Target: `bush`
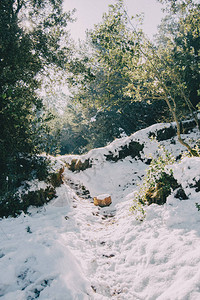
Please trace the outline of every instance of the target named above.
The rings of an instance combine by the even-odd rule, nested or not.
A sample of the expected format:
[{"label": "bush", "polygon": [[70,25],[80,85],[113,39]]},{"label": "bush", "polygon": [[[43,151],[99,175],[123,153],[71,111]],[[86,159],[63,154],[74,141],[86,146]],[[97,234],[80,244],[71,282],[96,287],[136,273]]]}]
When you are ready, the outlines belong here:
[{"label": "bush", "polygon": [[144,197],[145,200],[148,206],[149,204],[155,203],[159,205],[161,205],[165,203],[168,196],[171,194],[171,190],[174,190],[178,188],[179,186],[178,182],[177,181],[173,176],[171,173],[170,175],[164,172],[162,172],[159,179],[156,179],[155,184],[155,186],[148,189],[145,194]]},{"label": "bush", "polygon": [[63,167],[57,172],[51,173],[49,176],[47,181],[55,188],[61,186],[62,183],[63,185],[63,177],[64,167]]},{"label": "bush", "polygon": [[175,159],[163,146],[159,145],[159,155],[157,159],[152,159],[152,160],[148,169],[145,177],[133,201],[133,204],[130,209],[136,216],[136,220],[143,220],[146,214],[145,211],[145,206],[149,205],[153,203],[156,203],[160,205],[166,202],[166,198],[170,195],[172,189],[174,190],[179,187],[178,183],[174,178],[172,169],[167,170],[166,166],[174,163]]},{"label": "bush", "polygon": [[[51,167],[50,160],[44,157],[39,157],[32,159],[21,159],[21,165],[19,166],[21,170],[21,174],[15,173],[12,178],[10,177],[7,178],[7,187],[5,184],[0,194],[0,218],[6,217],[10,216],[15,217],[22,212],[27,213],[29,206],[33,206],[37,207],[42,206],[47,203],[55,197],[56,197],[56,192],[55,188],[59,186],[63,183],[63,176],[64,168],[62,168],[57,172],[51,173],[50,170]],[[44,189],[38,189],[34,191],[30,191],[30,185],[26,182],[36,179],[40,181],[44,181],[47,183],[47,187]],[[23,192],[19,192],[19,188],[23,190]]]},{"label": "bush", "polygon": [[38,207],[42,206],[46,203],[47,203],[55,197],[56,197],[56,189],[51,186],[47,186],[46,189],[41,189],[34,191],[25,192],[22,194],[17,193],[14,195],[10,192],[5,199],[1,200],[0,213],[0,218],[6,217],[10,216],[15,217],[23,212],[26,213],[29,207],[32,206]]}]

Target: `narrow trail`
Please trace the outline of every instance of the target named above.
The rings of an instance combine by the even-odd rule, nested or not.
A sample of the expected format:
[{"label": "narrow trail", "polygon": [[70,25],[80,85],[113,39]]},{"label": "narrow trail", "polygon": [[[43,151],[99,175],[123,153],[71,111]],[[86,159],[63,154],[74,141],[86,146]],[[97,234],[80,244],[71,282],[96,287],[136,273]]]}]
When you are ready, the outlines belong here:
[{"label": "narrow trail", "polygon": [[[80,261],[88,279],[91,283],[91,287],[94,293],[91,299],[126,299],[123,295],[123,289],[116,273],[116,263],[120,260],[117,258],[120,254],[120,247],[112,241],[112,237],[117,231],[116,209],[111,209],[108,207],[101,208],[93,205],[93,200],[89,192],[83,185],[73,182],[72,179],[64,178],[64,182],[73,190],[75,194],[72,206],[74,215],[76,219],[78,229],[76,233],[71,233],[67,232],[66,236],[64,237],[67,241],[68,245],[79,260]],[[121,263],[125,263],[122,260]]]},{"label": "narrow trail", "polygon": [[[149,207],[148,219],[144,222],[137,222],[132,215],[128,214],[129,201],[113,206],[102,208],[94,206],[92,202],[92,198],[87,193],[87,199],[82,197],[82,193],[78,186],[71,182],[71,188],[75,187],[74,194],[73,211],[71,212],[76,223],[72,228],[76,227],[76,231],[71,233],[69,225],[69,231],[63,234],[63,238],[70,249],[80,263],[85,276],[90,283],[92,291],[84,300],[105,300],[109,299],[118,300],[175,299],[179,300],[184,299],[199,299],[200,294],[198,289],[200,274],[197,265],[200,265],[199,244],[199,234],[195,233],[196,227],[195,218],[199,223],[199,216],[194,204],[191,210],[191,201],[181,201],[175,200],[175,205],[170,205],[166,208],[157,206]],[[180,280],[186,284],[188,290],[183,290],[180,284],[178,284]],[[191,275],[195,289],[190,284]],[[176,292],[174,295],[174,282],[176,282]],[[192,259],[193,251],[197,263]],[[192,216],[187,216],[190,210]],[[182,217],[178,216],[182,211]],[[191,268],[194,273],[189,272]],[[70,222],[70,215],[67,221]],[[178,202],[181,207],[177,206]],[[191,224],[186,221],[190,220]]]}]

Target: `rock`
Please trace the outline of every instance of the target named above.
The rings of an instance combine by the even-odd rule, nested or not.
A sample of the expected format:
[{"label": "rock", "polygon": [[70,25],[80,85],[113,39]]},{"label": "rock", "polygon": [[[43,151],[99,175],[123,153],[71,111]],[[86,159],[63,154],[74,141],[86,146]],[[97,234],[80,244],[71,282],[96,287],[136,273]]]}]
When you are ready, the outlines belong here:
[{"label": "rock", "polygon": [[140,144],[140,143],[135,141],[131,141],[128,145],[125,145],[120,148],[122,149],[119,149],[117,156],[116,153],[111,153],[113,152],[109,151],[109,154],[105,155],[107,161],[112,161],[116,162],[125,158],[128,156],[130,156],[133,158],[138,157],[136,156],[140,157],[140,153],[143,149],[144,148],[144,144]]},{"label": "rock", "polygon": [[189,199],[184,190],[182,187],[179,187],[176,192],[174,196],[176,198],[180,199],[181,200],[185,200]]},{"label": "rock", "polygon": [[66,167],[71,171],[74,172],[78,172],[83,171],[87,169],[92,167],[92,166],[89,159],[87,159],[84,161],[83,162],[79,159],[72,159],[71,163],[66,163]]},{"label": "rock", "polygon": [[94,201],[94,205],[102,207],[108,206],[112,203],[111,198],[112,197],[108,194],[101,194],[103,195],[99,195],[93,199]]}]

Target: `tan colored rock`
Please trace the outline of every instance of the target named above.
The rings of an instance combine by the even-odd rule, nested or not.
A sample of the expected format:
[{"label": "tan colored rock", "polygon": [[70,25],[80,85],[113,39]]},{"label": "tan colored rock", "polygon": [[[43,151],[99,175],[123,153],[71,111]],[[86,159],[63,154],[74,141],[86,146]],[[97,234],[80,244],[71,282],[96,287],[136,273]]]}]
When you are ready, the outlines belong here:
[{"label": "tan colored rock", "polygon": [[102,207],[108,206],[112,203],[111,198],[112,197],[108,194],[102,194],[104,195],[99,195],[93,199],[94,201],[94,205]]}]

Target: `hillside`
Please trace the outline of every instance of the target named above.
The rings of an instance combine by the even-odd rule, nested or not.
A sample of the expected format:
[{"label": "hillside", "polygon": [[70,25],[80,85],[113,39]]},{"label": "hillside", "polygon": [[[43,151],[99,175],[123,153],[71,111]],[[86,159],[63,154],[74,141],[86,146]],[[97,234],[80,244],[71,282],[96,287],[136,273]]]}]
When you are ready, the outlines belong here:
[{"label": "hillside", "polygon": [[[82,156],[76,155],[61,156],[56,159],[57,167],[64,166],[64,184],[57,189],[57,198],[40,209],[30,208],[27,215],[22,214],[17,218],[0,219],[0,268],[3,275],[0,282],[0,297],[5,300],[16,299],[85,300],[89,299],[152,300],[181,300],[185,299],[194,300],[200,298],[199,282],[200,278],[200,231],[199,227],[200,217],[200,201],[199,197],[200,187],[200,158],[190,158],[186,156],[180,160],[180,156],[185,150],[177,141],[175,134],[174,124],[157,124],[139,131],[130,136],[116,140],[104,148],[94,149]],[[159,156],[158,142],[154,138],[175,156],[176,162],[171,166],[175,178],[182,186],[188,199],[183,201],[175,197],[175,191],[169,195],[165,204],[161,206],[153,204],[146,208],[146,217],[143,221],[137,220],[130,210],[136,193],[151,159]],[[113,202],[109,207],[101,208],[93,205],[93,197],[102,194],[110,194]],[[193,143],[199,138],[199,132],[188,123],[186,133],[182,136]]]}]

